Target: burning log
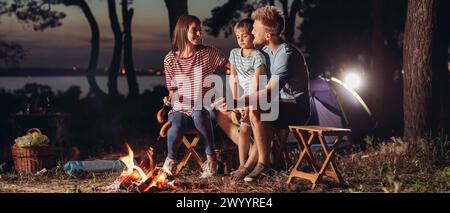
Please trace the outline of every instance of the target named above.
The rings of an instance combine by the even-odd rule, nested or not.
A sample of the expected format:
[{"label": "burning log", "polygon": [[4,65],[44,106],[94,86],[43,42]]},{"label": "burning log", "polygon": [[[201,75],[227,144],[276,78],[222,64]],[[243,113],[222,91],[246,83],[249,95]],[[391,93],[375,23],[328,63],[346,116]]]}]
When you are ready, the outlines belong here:
[{"label": "burning log", "polygon": [[119,188],[127,191],[140,192],[153,192],[165,189],[171,189],[175,188],[174,180],[170,180],[166,173],[165,174],[160,167],[156,167],[153,158],[153,150],[151,147],[147,152],[147,159],[142,160],[138,166],[134,164],[134,155],[132,149],[126,144],[128,155],[121,158],[120,160],[126,165],[126,169],[122,173],[119,178]]},{"label": "burning log", "polygon": [[119,187],[124,190],[132,192],[153,192],[162,190],[166,190],[175,188],[174,181],[169,179],[169,177],[163,172],[161,168],[157,167],[157,172],[152,176],[144,181],[142,181],[142,178],[137,175],[135,175],[139,173],[134,173],[125,177],[120,181],[120,185]]}]

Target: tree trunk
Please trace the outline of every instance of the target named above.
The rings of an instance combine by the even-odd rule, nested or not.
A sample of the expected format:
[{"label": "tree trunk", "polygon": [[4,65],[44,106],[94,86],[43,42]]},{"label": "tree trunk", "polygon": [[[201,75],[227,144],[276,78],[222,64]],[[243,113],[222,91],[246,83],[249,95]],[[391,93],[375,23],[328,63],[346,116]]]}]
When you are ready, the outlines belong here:
[{"label": "tree trunk", "polygon": [[282,5],[282,9],[284,18],[286,22],[287,22],[287,21],[289,17],[289,11],[288,0],[279,0],[279,1]]},{"label": "tree trunk", "polygon": [[80,7],[83,13],[88,21],[91,31],[91,47],[89,63],[86,73],[88,82],[90,87],[88,95],[94,94],[96,96],[104,96],[105,94],[99,87],[95,79],[95,74],[97,67],[99,55],[99,42],[100,34],[97,22],[92,12],[87,4],[84,0],[67,0],[63,2],[65,6],[70,6],[74,5]]},{"label": "tree trunk", "polygon": [[126,71],[127,81],[129,89],[129,99],[136,99],[139,95],[139,90],[136,78],[136,75],[133,61],[132,48],[132,34],[131,27],[134,11],[132,8],[128,10],[128,0],[122,0],[122,12],[123,18],[124,40],[124,66]]},{"label": "tree trunk", "polygon": [[188,14],[188,9],[187,0],[164,0],[168,11],[169,19],[169,26],[170,38],[172,41],[173,37],[173,33],[174,29],[179,17],[184,14]]},{"label": "tree trunk", "polygon": [[450,1],[442,0],[439,3],[437,17],[437,26],[436,39],[434,40],[433,59],[433,68],[434,74],[433,85],[433,103],[436,107],[437,110],[433,110],[433,130],[434,136],[441,136],[441,134],[450,135],[450,124],[448,111],[449,105],[449,92],[448,77],[449,73],[448,68],[448,53],[450,42]]},{"label": "tree trunk", "polygon": [[117,15],[116,8],[116,4],[115,0],[108,0],[108,9],[111,28],[113,32],[114,38],[114,46],[112,59],[110,65],[108,72],[108,85],[109,95],[113,97],[118,96],[119,93],[118,90],[117,80],[121,63],[123,35],[120,26]]},{"label": "tree trunk", "polygon": [[433,86],[433,69],[432,64],[433,42],[433,36],[436,26],[437,0],[408,0],[407,16],[405,29],[404,52],[404,70],[403,87],[404,101],[403,105],[404,111],[404,137],[408,140],[426,136],[429,134],[432,128],[432,111],[437,109],[432,103]]},{"label": "tree trunk", "polygon": [[388,94],[385,90],[385,82],[392,79],[387,76],[389,71],[383,68],[384,44],[383,29],[383,25],[382,0],[371,0],[371,14],[372,26],[371,49],[371,58],[370,65],[371,75],[370,75],[373,80],[370,86],[378,89],[373,89],[370,94],[372,98],[371,104],[374,108],[374,115],[377,121],[383,125],[387,123],[391,116],[385,114],[390,111],[384,109],[384,100]]},{"label": "tree trunk", "polygon": [[290,10],[289,16],[287,16],[287,15],[287,11],[285,16],[289,17],[286,20],[285,35],[285,39],[289,42],[294,42],[294,38],[293,38],[295,30],[296,17],[300,8],[301,4],[301,1],[299,0],[294,0],[291,5]]}]

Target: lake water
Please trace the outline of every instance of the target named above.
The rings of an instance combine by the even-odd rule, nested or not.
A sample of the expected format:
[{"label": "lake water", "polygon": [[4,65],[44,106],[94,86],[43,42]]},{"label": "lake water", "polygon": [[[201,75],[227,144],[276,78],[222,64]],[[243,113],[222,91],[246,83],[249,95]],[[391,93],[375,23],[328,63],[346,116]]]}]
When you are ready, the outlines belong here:
[{"label": "lake water", "polygon": [[[50,86],[55,93],[59,91],[64,92],[72,86],[76,86],[80,87],[82,93],[80,97],[84,97],[88,94],[89,87],[87,79],[85,76],[50,76],[46,77],[0,77],[0,87],[7,90],[12,91],[24,88],[25,84],[36,83],[42,85],[46,85]],[[165,76],[137,76],[137,80],[139,87],[141,93],[145,90],[153,90],[154,87],[159,86],[166,86]],[[123,95],[128,95],[128,87],[127,80],[125,76],[118,76],[118,88],[119,92]],[[97,76],[96,79],[98,85],[103,91],[107,92],[107,86],[108,76]],[[225,75],[219,75],[222,79],[222,83],[225,84]]]},{"label": "lake water", "polygon": [[[55,93],[58,91],[65,91],[72,86],[79,86],[82,92],[81,96],[83,97],[88,93],[89,87],[86,76],[51,76],[49,77],[0,77],[0,88],[3,88],[7,90],[12,91],[23,88],[26,84],[33,83],[50,86]],[[151,90],[157,86],[165,86],[165,76],[137,76],[137,81],[141,92],[145,90]],[[120,93],[125,95],[128,94],[128,88],[127,81],[125,76],[120,76],[118,79],[118,89]],[[96,80],[99,86],[103,91],[107,92],[107,86],[108,76],[97,76]]]}]

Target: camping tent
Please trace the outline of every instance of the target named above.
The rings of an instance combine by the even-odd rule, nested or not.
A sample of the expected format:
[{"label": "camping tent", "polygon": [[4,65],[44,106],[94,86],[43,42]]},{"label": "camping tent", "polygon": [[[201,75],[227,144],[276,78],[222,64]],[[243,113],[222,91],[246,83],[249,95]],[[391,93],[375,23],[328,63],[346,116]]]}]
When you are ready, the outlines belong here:
[{"label": "camping tent", "polygon": [[[352,133],[351,138],[344,138],[345,141],[355,140],[359,141],[373,129],[374,125],[370,110],[363,100],[355,91],[340,80],[336,78],[332,77],[329,79],[318,76],[317,78],[310,80],[311,103],[311,114],[308,125],[317,125],[341,128],[348,128],[352,129]],[[328,143],[334,141],[334,137],[325,137]],[[291,134],[289,141],[295,140]]]}]

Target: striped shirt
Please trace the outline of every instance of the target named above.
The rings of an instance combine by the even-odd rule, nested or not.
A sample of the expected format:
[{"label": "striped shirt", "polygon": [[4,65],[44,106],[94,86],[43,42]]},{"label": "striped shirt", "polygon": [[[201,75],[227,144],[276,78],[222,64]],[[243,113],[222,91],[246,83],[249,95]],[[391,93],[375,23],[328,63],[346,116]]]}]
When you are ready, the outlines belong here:
[{"label": "striped shirt", "polygon": [[258,50],[253,51],[249,56],[244,57],[242,54],[242,48],[236,48],[231,50],[229,60],[235,69],[237,73],[239,85],[244,91],[244,95],[250,94],[250,90],[252,87],[252,79],[254,76],[256,69],[260,66],[266,64],[264,55]]},{"label": "striped shirt", "polygon": [[166,78],[166,85],[169,90],[177,90],[181,100],[176,100],[173,106],[174,111],[180,111],[190,116],[192,115],[192,110],[198,106],[202,106],[203,98],[206,92],[213,88],[211,86],[211,81],[206,82],[205,79],[214,72],[217,68],[225,66],[227,59],[218,49],[212,47],[200,45],[191,57],[182,59],[176,57],[175,53],[171,51],[165,56],[164,63],[164,70]]}]

